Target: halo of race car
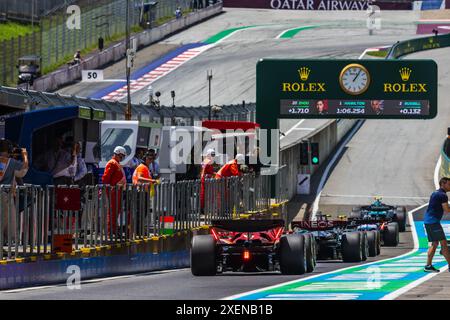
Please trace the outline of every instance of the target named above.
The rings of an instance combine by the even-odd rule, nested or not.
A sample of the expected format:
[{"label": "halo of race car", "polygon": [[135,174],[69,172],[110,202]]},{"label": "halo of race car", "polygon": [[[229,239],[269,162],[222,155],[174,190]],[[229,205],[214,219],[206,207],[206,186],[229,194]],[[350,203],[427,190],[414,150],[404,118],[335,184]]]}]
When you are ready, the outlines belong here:
[{"label": "halo of race car", "polygon": [[406,230],[406,208],[387,205],[381,202],[381,197],[376,197],[374,202],[370,205],[353,208],[349,215],[340,215],[337,220],[329,220],[330,216],[318,213],[315,220],[291,221],[291,232],[286,226],[286,222],[282,219],[229,219],[213,220],[210,227],[210,234],[204,235],[195,235],[192,240],[191,255],[191,271],[194,276],[211,276],[228,271],[239,272],[279,271],[283,274],[298,275],[313,272],[318,260],[341,260],[345,262],[359,262],[366,261],[368,257],[377,257],[381,252],[381,246],[396,247],[399,243],[399,233]]}]

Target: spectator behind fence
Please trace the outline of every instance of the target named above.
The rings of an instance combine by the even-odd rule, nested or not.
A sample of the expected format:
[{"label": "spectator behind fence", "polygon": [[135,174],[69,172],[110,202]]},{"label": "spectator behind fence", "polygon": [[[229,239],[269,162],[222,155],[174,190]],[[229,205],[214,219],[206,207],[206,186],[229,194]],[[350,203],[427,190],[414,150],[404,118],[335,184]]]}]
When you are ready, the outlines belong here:
[{"label": "spectator behind fence", "polygon": [[176,19],[180,19],[182,16],[182,12],[180,7],[177,7],[176,12],[175,10],[175,15]]},{"label": "spectator behind fence", "polygon": [[84,159],[82,157],[81,143],[77,142],[75,145],[75,151],[77,159],[77,165],[75,174],[74,179],[75,184],[76,184],[81,187],[87,185],[88,183],[85,178],[87,177],[88,170]]},{"label": "spectator behind fence", "polygon": [[105,169],[102,179],[102,183],[113,187],[117,186],[119,190],[118,192],[119,196],[116,198],[116,192],[112,192],[106,191],[110,201],[110,204],[107,217],[108,233],[109,234],[111,230],[115,233],[117,229],[117,225],[118,209],[121,208],[121,193],[122,188],[126,183],[126,178],[125,173],[120,162],[124,160],[127,154],[125,148],[121,146],[117,146],[114,150],[114,153],[111,160],[107,162]]},{"label": "spectator behind fence", "polygon": [[73,137],[67,137],[61,144],[61,139],[58,139],[58,145],[56,146],[57,150],[55,152],[51,153],[48,159],[48,164],[49,170],[53,177],[53,184],[57,186],[60,185],[72,185],[74,182],[74,178],[76,173],[77,167],[77,160],[76,147],[73,141]]},{"label": "spectator behind fence", "polygon": [[143,159],[145,149],[139,148],[141,149],[137,149],[135,155],[125,166],[130,168],[134,170],[142,163],[142,157]]},{"label": "spectator behind fence", "polygon": [[155,150],[154,149],[150,149],[148,153],[149,158],[150,160],[149,169],[153,179],[159,179],[160,177],[160,170],[158,162],[156,160],[158,156]]},{"label": "spectator behind fence", "polygon": [[[23,171],[28,169],[28,156],[25,148],[21,149],[21,155],[24,161],[19,161],[13,158],[12,157],[12,147],[9,141],[2,139],[0,142],[0,184],[13,186],[15,183],[15,175],[17,171]],[[8,227],[14,231],[16,224],[16,206],[14,202],[14,193],[11,193],[3,189],[0,196],[1,206],[6,211],[2,213],[2,225],[3,239],[8,239]],[[7,207],[8,205],[10,209],[11,222],[8,219],[8,214],[4,213],[8,212]],[[12,232],[11,239],[15,242],[14,232]],[[13,203],[10,202],[12,198]]]},{"label": "spectator behind fence", "polygon": [[74,55],[73,65],[74,63],[74,65],[79,64],[83,61],[83,59],[81,55],[81,50],[77,50]]},{"label": "spectator behind fence", "polygon": [[[24,185],[23,179],[24,177],[27,173],[29,168],[28,169],[28,165],[26,168],[23,168],[19,170],[15,170],[15,175],[14,173],[15,179],[15,184],[13,181],[13,185]],[[24,160],[22,153],[22,149],[16,146],[13,150],[11,157],[13,159],[18,161],[23,162]]]}]

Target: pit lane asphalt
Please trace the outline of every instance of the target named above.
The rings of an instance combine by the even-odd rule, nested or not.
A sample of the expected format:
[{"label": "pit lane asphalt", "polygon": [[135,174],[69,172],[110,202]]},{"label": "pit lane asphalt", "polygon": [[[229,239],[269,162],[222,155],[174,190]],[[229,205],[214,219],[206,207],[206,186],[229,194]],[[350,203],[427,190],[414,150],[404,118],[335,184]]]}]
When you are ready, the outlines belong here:
[{"label": "pit lane asphalt", "polygon": [[[299,276],[283,276],[277,272],[269,273],[226,273],[211,277],[194,277],[188,269],[175,270],[166,272],[158,272],[106,279],[93,280],[86,283],[82,282],[80,290],[70,290],[64,285],[21,290],[0,291],[0,300],[8,300],[12,299],[23,300],[91,300],[95,299],[102,300],[153,300],[157,299],[182,300],[217,300],[233,295],[310,276],[362,263],[346,263],[335,261],[320,261],[314,272]],[[400,233],[400,246],[393,248],[382,247],[381,254],[375,258],[370,258],[364,263],[393,257],[410,251],[413,246],[411,232]]]}]

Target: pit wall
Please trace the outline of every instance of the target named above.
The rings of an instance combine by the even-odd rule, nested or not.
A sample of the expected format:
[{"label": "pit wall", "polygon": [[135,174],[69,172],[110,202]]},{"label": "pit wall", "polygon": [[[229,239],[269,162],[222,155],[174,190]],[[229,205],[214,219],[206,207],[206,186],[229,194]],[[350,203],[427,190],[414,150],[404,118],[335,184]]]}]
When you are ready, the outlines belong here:
[{"label": "pit wall", "polygon": [[[322,164],[326,162],[326,160],[333,152],[342,139],[356,124],[358,120],[350,119],[345,119],[341,120],[331,120],[301,139],[308,140],[312,143],[319,143],[319,154]],[[296,144],[281,150],[280,156],[281,164],[287,164],[288,175],[287,173],[288,180],[286,184],[287,194],[290,199],[296,195],[297,191],[297,175],[301,173],[308,173],[312,175],[321,167],[317,166],[300,166],[300,143]],[[303,171],[308,169],[308,172]]]},{"label": "pit wall", "polygon": [[[61,69],[44,76],[36,80],[33,87],[34,90],[47,92],[56,90],[61,87],[74,82],[80,79],[82,70],[89,70],[100,69],[107,65],[120,61],[125,57],[126,49],[126,44],[124,39],[123,41],[96,54],[85,59],[82,64]],[[222,12],[222,3],[218,3],[204,9],[190,13],[179,19],[172,20],[158,27],[144,31],[133,36],[137,41],[137,47],[142,48],[159,41],[170,35],[183,30],[191,26],[208,19]]]},{"label": "pit wall", "polygon": [[99,246],[95,248],[90,248],[75,251],[70,254],[65,253],[51,254],[40,256],[34,256],[13,260],[4,260],[0,262],[0,290],[72,282],[76,273],[79,269],[79,277],[82,281],[94,278],[114,276],[144,272],[182,268],[189,267],[190,263],[189,251],[192,237],[198,234],[205,234],[209,233],[209,227],[205,226],[191,230],[180,232],[172,235],[132,241],[122,244]]}]

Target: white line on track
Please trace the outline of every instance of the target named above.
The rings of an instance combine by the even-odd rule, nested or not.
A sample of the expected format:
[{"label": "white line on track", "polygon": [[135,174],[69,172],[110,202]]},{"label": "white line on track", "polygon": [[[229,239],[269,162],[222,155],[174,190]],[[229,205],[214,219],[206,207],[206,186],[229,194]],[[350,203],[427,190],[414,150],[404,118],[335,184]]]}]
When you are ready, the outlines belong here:
[{"label": "white line on track", "polygon": [[434,171],[434,180],[435,188],[438,189],[439,189],[439,171],[441,166],[442,160],[442,158],[440,154],[439,153],[439,157]]},{"label": "white line on track", "polygon": [[[176,269],[168,270],[154,271],[143,273],[128,275],[109,277],[92,279],[88,280],[81,281],[81,285],[83,284],[103,282],[107,281],[125,279],[130,278],[134,278],[140,276],[146,276],[157,275],[176,272],[191,270],[188,268],[184,268],[182,269]],[[0,297],[1,299],[1,294],[16,293],[46,289],[66,287],[66,284],[57,284],[50,286],[41,286],[24,288],[0,291]]]},{"label": "white line on track", "polygon": [[[326,193],[321,195],[323,197],[339,197],[358,198],[372,198],[377,195],[350,195],[332,194],[328,194]],[[429,197],[427,196],[420,197],[410,196],[388,196],[382,195],[383,199],[403,199],[422,200],[429,200]]]},{"label": "white line on track", "polygon": [[303,119],[301,120],[292,127],[286,132],[283,134],[286,134],[279,139],[281,140],[291,133],[292,131],[297,130],[298,126],[302,124],[305,120],[306,119]]},{"label": "white line on track", "polygon": [[[292,284],[302,282],[326,275],[340,272],[345,271],[352,268],[371,265],[396,259],[407,256],[414,252],[418,249],[419,243],[414,224],[412,214],[428,205],[428,203],[415,208],[407,213],[411,222],[414,244],[414,248],[411,250],[403,254],[398,256],[385,259],[362,264],[356,265],[319,274],[312,276],[307,277],[282,283],[275,285],[262,288],[238,294],[223,298],[220,300],[231,300],[238,299],[242,297],[268,290],[273,289]],[[399,290],[392,293],[393,294]],[[388,295],[384,297],[385,299]]]},{"label": "white line on track", "polygon": [[298,131],[313,131],[317,129],[318,128],[308,128],[305,127],[301,128],[296,128],[293,130]]}]

